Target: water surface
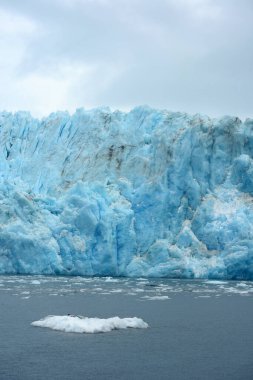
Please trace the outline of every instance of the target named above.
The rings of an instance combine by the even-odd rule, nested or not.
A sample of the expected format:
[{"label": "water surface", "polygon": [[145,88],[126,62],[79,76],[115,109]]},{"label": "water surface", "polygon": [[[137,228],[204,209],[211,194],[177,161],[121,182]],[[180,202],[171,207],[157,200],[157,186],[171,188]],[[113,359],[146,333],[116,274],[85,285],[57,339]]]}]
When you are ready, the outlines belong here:
[{"label": "water surface", "polygon": [[[79,379],[142,379],[201,380],[240,379],[251,380],[253,376],[253,333],[252,329],[253,311],[253,282],[197,281],[159,279],[134,279],[28,276],[0,276],[0,379],[6,380]],[[59,332],[30,326],[32,322],[48,315],[62,315],[69,314],[106,318],[115,316],[124,317],[140,317],[151,326],[145,330],[131,329],[114,331],[102,334],[79,334]]]}]

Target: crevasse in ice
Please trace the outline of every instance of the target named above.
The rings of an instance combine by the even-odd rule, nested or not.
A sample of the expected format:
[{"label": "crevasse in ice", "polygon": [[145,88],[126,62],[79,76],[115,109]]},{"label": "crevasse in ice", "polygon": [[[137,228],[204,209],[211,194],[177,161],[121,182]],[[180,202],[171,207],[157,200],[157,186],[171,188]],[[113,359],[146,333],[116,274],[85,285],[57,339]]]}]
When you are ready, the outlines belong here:
[{"label": "crevasse in ice", "polygon": [[102,108],[86,111],[80,108],[72,117],[66,112],[57,112],[40,121],[23,112],[14,114],[2,112],[0,118],[0,273],[24,273],[127,276],[159,276],[194,278],[234,278],[253,279],[253,120],[248,119],[243,123],[236,117],[225,117],[219,120],[200,115],[190,116],[186,114],[155,110],[148,107],[138,107],[128,113]]}]

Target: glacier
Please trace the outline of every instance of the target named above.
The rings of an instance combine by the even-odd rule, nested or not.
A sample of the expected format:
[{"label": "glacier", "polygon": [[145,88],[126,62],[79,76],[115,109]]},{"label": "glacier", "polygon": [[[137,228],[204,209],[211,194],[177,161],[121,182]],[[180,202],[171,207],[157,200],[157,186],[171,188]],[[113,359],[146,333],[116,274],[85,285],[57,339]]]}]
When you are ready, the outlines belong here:
[{"label": "glacier", "polygon": [[99,108],[91,110],[78,109],[72,116],[67,112],[56,112],[40,120],[33,118],[28,112],[0,112],[0,274],[49,274],[101,276],[132,276],[253,280],[253,119],[246,119],[243,123],[239,118],[227,116],[219,119],[213,119],[199,114],[193,115],[141,106],[129,112],[112,111],[108,108]]}]

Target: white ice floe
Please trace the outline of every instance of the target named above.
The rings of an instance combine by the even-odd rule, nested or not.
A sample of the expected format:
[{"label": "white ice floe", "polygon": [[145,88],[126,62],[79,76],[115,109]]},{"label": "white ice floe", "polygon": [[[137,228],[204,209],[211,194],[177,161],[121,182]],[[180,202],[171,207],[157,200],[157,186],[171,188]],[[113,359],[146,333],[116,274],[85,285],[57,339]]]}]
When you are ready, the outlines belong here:
[{"label": "white ice floe", "polygon": [[150,300],[162,300],[171,299],[167,296],[144,296],[141,298],[145,299]]},{"label": "white ice floe", "polygon": [[205,281],[206,283],[215,285],[226,284],[227,284],[227,281],[213,280],[209,280]]},{"label": "white ice floe", "polygon": [[50,315],[38,321],[31,322],[31,325],[38,327],[46,327],[55,330],[67,332],[78,333],[92,333],[109,332],[116,329],[137,328],[147,328],[148,324],[141,319],[136,317],[130,318],[125,318],[113,317],[105,319],[95,318],[91,318],[79,316],[72,316],[66,315],[60,316],[54,315]]},{"label": "white ice floe", "polygon": [[105,280],[105,282],[119,282],[119,280],[115,278],[110,277],[106,277]]},{"label": "white ice floe", "polygon": [[34,280],[30,282],[32,283],[30,284],[35,285],[39,285],[42,283],[38,280]]},{"label": "white ice floe", "polygon": [[239,284],[238,282],[236,286],[239,287],[244,287],[244,288],[248,287],[248,284],[244,283],[245,282],[240,282]]}]

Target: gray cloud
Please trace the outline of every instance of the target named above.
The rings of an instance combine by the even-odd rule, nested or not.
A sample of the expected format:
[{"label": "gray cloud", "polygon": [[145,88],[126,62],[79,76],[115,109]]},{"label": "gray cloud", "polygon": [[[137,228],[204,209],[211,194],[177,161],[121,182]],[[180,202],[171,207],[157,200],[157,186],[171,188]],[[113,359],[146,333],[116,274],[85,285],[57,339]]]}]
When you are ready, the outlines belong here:
[{"label": "gray cloud", "polygon": [[0,44],[1,51],[0,62],[0,109],[30,109],[33,114],[42,115],[57,109],[68,109],[72,111],[79,106],[90,107],[108,105],[114,108],[127,109],[140,104],[148,104],[154,107],[185,111],[192,113],[199,112],[217,116],[228,114],[253,117],[252,99],[253,73],[253,50],[252,46],[253,26],[253,6],[251,0],[158,0],[39,0],[35,2],[30,0],[2,0],[0,6]]}]

